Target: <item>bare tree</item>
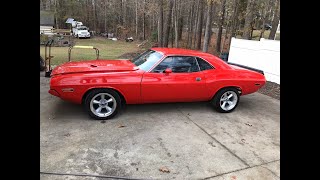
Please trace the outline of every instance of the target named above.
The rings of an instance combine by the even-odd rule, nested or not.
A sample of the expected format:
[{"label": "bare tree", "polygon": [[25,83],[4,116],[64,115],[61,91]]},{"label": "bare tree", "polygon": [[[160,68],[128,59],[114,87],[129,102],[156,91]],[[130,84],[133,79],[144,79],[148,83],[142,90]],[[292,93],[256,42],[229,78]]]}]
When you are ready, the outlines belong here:
[{"label": "bare tree", "polygon": [[272,26],[271,31],[269,35],[269,39],[275,39],[275,35],[276,35],[277,28],[280,18],[280,0],[276,0],[276,2],[275,13],[274,18],[272,22]]},{"label": "bare tree", "polygon": [[203,48],[203,52],[208,52],[208,49],[210,42],[212,30],[212,17],[213,11],[212,13],[213,9],[213,0],[210,0],[208,4],[207,16],[206,25],[204,41]]},{"label": "bare tree", "polygon": [[168,47],[169,40],[170,30],[172,15],[173,3],[175,2],[172,0],[168,0],[169,2],[168,13],[167,11],[166,18],[166,22],[164,26],[165,30],[164,28],[164,36],[163,47]]},{"label": "bare tree", "polygon": [[136,0],[135,3],[135,33],[137,39],[138,37],[138,0]]},{"label": "bare tree", "polygon": [[247,4],[246,15],[244,29],[242,38],[245,39],[251,39],[252,26],[254,17],[254,10],[255,4],[255,0],[248,0]]},{"label": "bare tree", "polygon": [[197,1],[197,6],[195,16],[194,15],[195,21],[194,26],[193,37],[194,41],[193,39],[193,43],[192,45],[194,50],[195,48],[196,42],[197,28],[198,21],[198,17],[200,13],[199,11],[200,5],[200,0]]},{"label": "bare tree", "polygon": [[203,23],[202,25],[203,19],[203,14],[204,2],[205,1],[201,0],[199,2],[199,12],[197,26],[197,36],[196,49],[201,49],[201,41],[202,33],[202,29]]},{"label": "bare tree", "polygon": [[103,6],[104,8],[104,18],[103,16],[104,22],[104,33],[108,32],[107,31],[107,0],[104,0]]},{"label": "bare tree", "polygon": [[179,18],[179,14],[178,10],[179,12],[178,6],[179,6],[178,2],[179,4],[178,0],[174,0],[174,16],[175,32],[175,47],[178,48],[179,46],[178,38],[179,30],[178,32],[179,20],[178,22]]},{"label": "bare tree", "polygon": [[143,3],[143,40],[145,40],[145,12],[146,0],[144,0]]},{"label": "bare tree", "polygon": [[195,3],[195,0],[192,0],[192,6],[191,4],[190,9],[188,19],[189,24],[188,25],[187,43],[187,48],[191,48],[192,42],[193,25],[193,19],[195,15],[195,11],[193,7]]},{"label": "bare tree", "polygon": [[216,44],[216,52],[221,52],[221,42],[223,27],[225,16],[225,10],[226,0],[223,0],[221,8],[221,13],[222,11],[219,23],[219,27],[218,32]]},{"label": "bare tree", "polygon": [[228,44],[229,44],[229,48],[230,48],[231,42],[232,37],[235,37],[236,35],[236,33],[235,32],[238,18],[239,10],[238,11],[239,0],[234,0],[233,5],[233,10],[232,10],[233,12],[231,20],[230,32],[231,32]]},{"label": "bare tree", "polygon": [[159,0],[158,2],[160,7],[159,9],[159,13],[158,28],[158,46],[161,47],[163,46],[163,0]]}]

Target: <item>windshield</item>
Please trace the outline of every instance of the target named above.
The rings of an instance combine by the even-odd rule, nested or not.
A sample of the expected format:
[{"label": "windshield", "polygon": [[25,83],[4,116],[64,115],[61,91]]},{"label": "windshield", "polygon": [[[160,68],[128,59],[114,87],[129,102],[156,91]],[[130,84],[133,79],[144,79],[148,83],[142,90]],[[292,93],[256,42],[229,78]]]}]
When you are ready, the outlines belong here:
[{"label": "windshield", "polygon": [[161,59],[162,56],[163,55],[157,52],[152,50],[149,50],[139,55],[132,60],[133,63],[141,69],[145,71],[151,70],[150,69],[151,67]]},{"label": "windshield", "polygon": [[77,29],[79,30],[87,30],[89,29],[85,26],[82,26]]}]

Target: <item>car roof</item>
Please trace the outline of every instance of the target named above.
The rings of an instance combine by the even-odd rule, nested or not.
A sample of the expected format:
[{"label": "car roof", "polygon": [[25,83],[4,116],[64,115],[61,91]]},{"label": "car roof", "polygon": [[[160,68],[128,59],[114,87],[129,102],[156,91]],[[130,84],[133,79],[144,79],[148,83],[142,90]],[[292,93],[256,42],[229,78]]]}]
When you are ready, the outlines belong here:
[{"label": "car roof", "polygon": [[194,56],[199,57],[207,61],[215,67],[224,68],[225,70],[225,68],[229,69],[230,67],[229,65],[219,58],[211,54],[195,50],[186,49],[180,48],[160,48],[156,47],[158,48],[152,48],[150,49],[161,53],[167,56],[173,55],[177,56],[181,55],[182,56]]}]

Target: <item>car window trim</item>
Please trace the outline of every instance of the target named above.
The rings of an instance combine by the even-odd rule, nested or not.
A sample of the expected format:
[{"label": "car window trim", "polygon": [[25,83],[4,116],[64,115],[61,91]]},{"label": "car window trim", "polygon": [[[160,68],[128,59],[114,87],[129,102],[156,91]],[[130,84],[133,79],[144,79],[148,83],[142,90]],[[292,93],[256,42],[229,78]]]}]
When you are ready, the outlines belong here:
[{"label": "car window trim", "polygon": [[199,58],[208,63],[212,68],[212,69],[201,70],[201,69],[199,66],[200,71],[212,70],[216,69],[212,64],[205,59],[198,56],[194,56],[196,59],[198,64],[198,62],[197,58]]},{"label": "car window trim", "polygon": [[162,54],[162,56],[158,62],[156,63],[147,71],[145,72],[149,72],[149,73],[153,71],[153,69],[157,67],[159,63],[160,64],[166,57],[169,57],[167,56],[162,52],[158,51],[155,52],[157,52],[161,54]]},{"label": "car window trim", "polygon": [[[152,72],[165,58],[174,56],[183,57],[191,57],[195,58],[196,61],[199,69],[200,70],[196,72],[201,72],[201,70],[200,65],[199,67],[196,57],[198,56],[187,55],[171,54],[169,55],[164,55],[164,58],[160,59],[159,62],[154,65],[154,67],[153,67],[148,71],[146,72],[155,73],[157,72]],[[194,72],[189,72],[192,73],[196,73]],[[213,67],[210,63],[209,64]],[[202,57],[201,59],[203,59]]]}]

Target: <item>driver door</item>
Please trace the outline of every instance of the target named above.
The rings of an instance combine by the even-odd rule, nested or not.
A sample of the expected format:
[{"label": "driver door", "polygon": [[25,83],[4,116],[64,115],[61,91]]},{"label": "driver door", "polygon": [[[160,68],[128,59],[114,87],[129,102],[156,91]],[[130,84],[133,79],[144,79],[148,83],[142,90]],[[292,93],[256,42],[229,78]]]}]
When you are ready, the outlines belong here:
[{"label": "driver door", "polygon": [[[195,57],[189,56],[168,56],[150,72],[144,73],[141,84],[141,94],[143,103],[171,102],[177,102],[200,101],[204,100],[208,97],[207,93],[205,76],[200,70]],[[165,73],[164,70],[168,68],[172,69],[172,73]]]}]

